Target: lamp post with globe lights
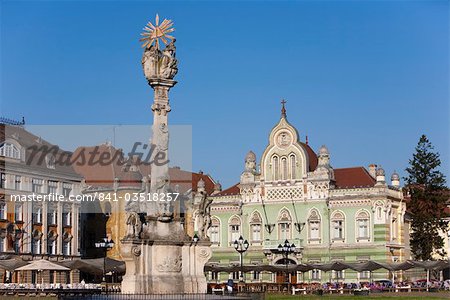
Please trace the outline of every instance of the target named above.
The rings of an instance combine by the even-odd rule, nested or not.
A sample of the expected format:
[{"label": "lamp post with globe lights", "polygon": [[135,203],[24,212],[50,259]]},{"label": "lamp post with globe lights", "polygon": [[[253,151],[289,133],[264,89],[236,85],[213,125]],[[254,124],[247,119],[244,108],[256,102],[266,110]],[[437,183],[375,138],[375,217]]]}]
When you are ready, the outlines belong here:
[{"label": "lamp post with globe lights", "polygon": [[243,254],[248,250],[249,244],[247,240],[244,240],[243,236],[241,235],[238,239],[233,242],[235,250],[240,254],[240,277],[239,281],[242,282],[244,282],[243,268]]},{"label": "lamp post with globe lights", "polygon": [[104,251],[103,271],[103,275],[102,282],[105,282],[106,284],[106,263],[107,251],[112,248],[114,247],[114,241],[108,237],[106,237],[104,238],[98,242],[95,243],[95,247],[99,249],[103,249]]},{"label": "lamp post with globe lights", "polygon": [[282,254],[284,259],[286,269],[285,276],[285,280],[288,287],[288,291],[289,291],[290,285],[288,267],[288,260],[289,254],[295,253],[296,247],[294,244],[290,244],[288,240],[286,239],[284,243],[284,245],[280,244],[278,246],[278,252]]}]

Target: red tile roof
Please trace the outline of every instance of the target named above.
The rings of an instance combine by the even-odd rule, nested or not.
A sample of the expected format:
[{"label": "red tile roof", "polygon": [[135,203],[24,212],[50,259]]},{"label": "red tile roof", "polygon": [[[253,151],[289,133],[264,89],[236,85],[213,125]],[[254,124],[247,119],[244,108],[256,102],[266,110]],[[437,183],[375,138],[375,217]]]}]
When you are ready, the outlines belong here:
[{"label": "red tile roof", "polygon": [[309,158],[309,170],[307,171],[314,171],[316,168],[318,164],[318,160],[317,155],[311,147],[307,144],[300,142],[300,143],[306,150],[307,154]]},{"label": "red tile roof", "polygon": [[[142,186],[141,178],[148,177],[150,182],[151,164],[138,161],[135,159],[126,160],[121,150],[117,149],[110,145],[99,145],[94,161],[98,161],[99,158],[107,152],[112,159],[111,163],[105,164],[89,164],[86,162],[78,164],[74,163],[74,170],[85,178],[87,185],[98,187],[112,188],[115,178],[119,178],[119,186],[135,187],[138,188]],[[178,191],[182,193],[186,192],[190,190],[196,191],[198,182],[201,178],[205,183],[205,189],[207,194],[211,194],[214,190],[215,181],[208,175],[181,170],[179,167],[169,168],[170,183],[173,187],[178,186]],[[90,153],[94,150],[95,146],[90,147],[80,147],[75,150],[74,154],[75,158],[77,154],[84,151],[87,157],[90,157]],[[131,171],[129,167],[133,165],[137,166],[137,171]]]},{"label": "red tile roof", "polygon": [[334,169],[335,178],[336,182],[336,188],[343,188],[364,187],[371,187],[375,185],[376,181],[368,172],[364,167],[351,167],[349,168],[342,168]]},{"label": "red tile roof", "polygon": [[240,192],[239,183],[236,184],[214,195],[215,196],[223,196],[236,195],[240,194]]}]

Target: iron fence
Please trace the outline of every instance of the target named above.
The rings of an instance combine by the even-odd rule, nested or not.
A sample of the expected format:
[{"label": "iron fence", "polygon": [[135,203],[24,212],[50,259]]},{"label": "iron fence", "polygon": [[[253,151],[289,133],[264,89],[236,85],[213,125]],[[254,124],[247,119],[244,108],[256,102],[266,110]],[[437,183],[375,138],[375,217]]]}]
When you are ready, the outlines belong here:
[{"label": "iron fence", "polygon": [[238,293],[221,295],[209,294],[164,294],[160,295],[154,294],[118,294],[93,294],[89,295],[85,294],[71,295],[59,295],[58,299],[71,300],[148,300],[213,300],[217,299],[224,300],[264,300],[264,293]]}]

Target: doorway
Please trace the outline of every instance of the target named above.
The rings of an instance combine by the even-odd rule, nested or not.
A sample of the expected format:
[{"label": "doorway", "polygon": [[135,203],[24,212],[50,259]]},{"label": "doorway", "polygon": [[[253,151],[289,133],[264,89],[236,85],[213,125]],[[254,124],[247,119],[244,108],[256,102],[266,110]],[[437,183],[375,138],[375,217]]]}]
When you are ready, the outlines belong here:
[{"label": "doorway", "polygon": [[[286,264],[289,265],[296,265],[296,263],[294,260],[290,259],[283,258],[275,262],[275,265],[279,265],[286,266]],[[282,271],[280,271],[276,273],[276,283],[286,283],[286,272]],[[289,282],[292,284],[296,284],[297,282],[297,272],[289,272],[288,277],[289,275]]]}]

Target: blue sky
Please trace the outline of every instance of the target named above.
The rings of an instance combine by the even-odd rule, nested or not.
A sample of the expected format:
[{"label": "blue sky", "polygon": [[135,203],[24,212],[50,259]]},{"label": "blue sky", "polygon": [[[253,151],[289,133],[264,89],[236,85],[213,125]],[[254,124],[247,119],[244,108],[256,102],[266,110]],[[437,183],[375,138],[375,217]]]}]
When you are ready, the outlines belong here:
[{"label": "blue sky", "polygon": [[375,164],[382,164],[389,176],[395,168],[402,175],[421,133],[426,133],[441,155],[443,172],[449,177],[449,1],[330,1],[226,2],[64,1],[1,1],[1,116],[18,119],[24,116],[29,124],[150,124],[152,91],[144,79],[140,63],[142,52],[138,39],[145,22],[154,19],[156,13],[175,22],[179,65],[178,83],[171,93],[170,124],[192,125],[193,145],[193,169],[209,173],[226,187],[238,181],[246,152],[251,149],[260,157],[266,145],[270,130],[279,119],[281,98],[287,99],[288,120],[298,129],[302,140],[308,135],[311,146],[317,150],[323,143],[329,147],[334,168]]}]

